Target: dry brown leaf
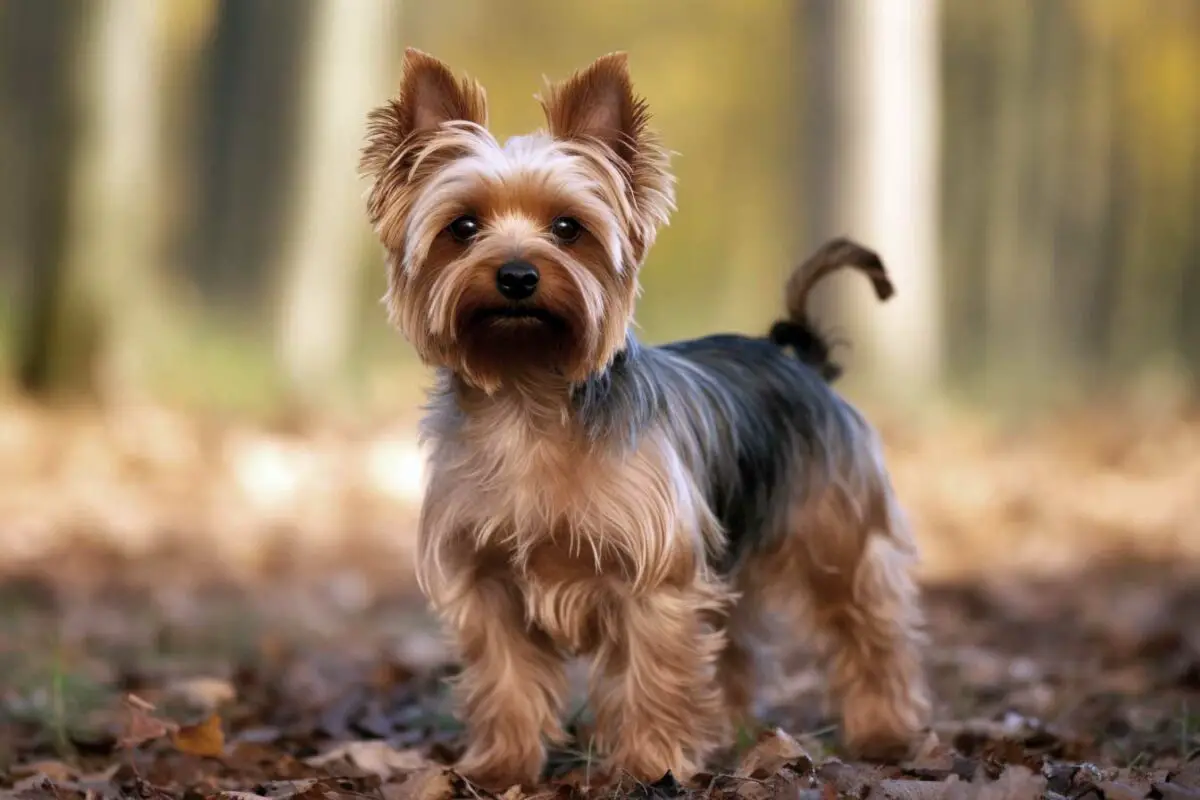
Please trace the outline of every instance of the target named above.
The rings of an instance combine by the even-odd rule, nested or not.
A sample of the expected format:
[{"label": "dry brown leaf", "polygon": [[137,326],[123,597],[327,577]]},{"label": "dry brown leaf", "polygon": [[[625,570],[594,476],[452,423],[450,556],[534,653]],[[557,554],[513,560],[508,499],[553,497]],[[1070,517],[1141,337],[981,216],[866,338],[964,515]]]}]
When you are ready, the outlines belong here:
[{"label": "dry brown leaf", "polygon": [[[1094,785],[1102,794],[1105,800],[1141,800],[1146,797],[1150,790],[1149,782],[1144,786],[1136,786],[1129,783],[1117,781],[1104,781]],[[1086,796],[1085,793],[1077,796]]]},{"label": "dry brown leaf", "polygon": [[1170,779],[1171,783],[1188,788],[1188,789],[1200,791],[1200,756],[1185,764],[1177,771],[1171,774]]},{"label": "dry brown leaf", "polygon": [[520,785],[513,785],[500,796],[500,800],[522,800],[525,796],[525,795]]},{"label": "dry brown leaf", "polygon": [[199,677],[177,681],[168,686],[166,692],[168,696],[196,709],[211,712],[223,705],[232,702],[236,699],[236,689],[229,681],[219,678]]},{"label": "dry brown leaf", "polygon": [[416,749],[397,750],[382,740],[346,742],[322,754],[305,760],[311,766],[325,766],[338,761],[344,761],[366,772],[375,774],[385,781],[397,774],[415,772],[433,766],[432,762]]},{"label": "dry brown leaf", "polygon": [[306,792],[314,787],[319,782],[314,778],[308,778],[286,781],[269,781],[261,785],[259,790],[262,796],[284,800]]},{"label": "dry brown leaf", "polygon": [[738,786],[735,792],[735,796],[741,800],[767,800],[777,793],[765,784],[758,781],[745,781]]},{"label": "dry brown leaf", "polygon": [[1174,783],[1156,783],[1152,786],[1157,796],[1163,798],[1163,800],[1200,800],[1200,791],[1193,790]]},{"label": "dry brown leaf", "polygon": [[154,712],[156,708],[155,705],[132,693],[127,693],[124,697],[124,702],[127,707],[147,712]]},{"label": "dry brown leaf", "polygon": [[941,800],[951,794],[957,792],[959,781],[957,777],[952,775],[946,781],[889,780],[882,780],[872,788],[870,796],[875,797],[877,793],[886,800]]},{"label": "dry brown leaf", "polygon": [[176,749],[181,752],[193,755],[211,757],[220,757],[224,752],[224,736],[219,715],[213,714],[197,725],[183,726],[171,734],[172,742]]},{"label": "dry brown leaf", "polygon": [[948,777],[955,771],[956,761],[956,753],[952,747],[942,743],[935,731],[929,731],[920,744],[916,746],[912,759],[902,765],[906,773],[928,780],[943,780]]},{"label": "dry brown leaf", "polygon": [[401,783],[387,784],[380,788],[385,800],[451,800],[454,796],[454,782],[452,772],[442,767],[433,767],[414,773]]},{"label": "dry brown leaf", "polygon": [[12,765],[11,770],[12,777],[20,778],[31,777],[40,775],[54,782],[60,783],[74,780],[77,774],[74,768],[60,761],[54,760],[46,760],[24,764]]},{"label": "dry brown leaf", "polygon": [[161,719],[154,715],[155,706],[136,695],[128,694],[124,696],[125,718],[122,734],[117,743],[122,748],[135,748],[146,742],[160,738],[174,732],[178,728],[174,723]]},{"label": "dry brown leaf", "polygon": [[24,798],[35,792],[41,791],[50,796],[55,796],[57,793],[54,782],[45,775],[38,773],[15,783],[13,786],[14,796]]},{"label": "dry brown leaf", "polygon": [[831,797],[848,796],[862,797],[878,779],[878,771],[875,767],[855,764],[848,764],[837,759],[830,759],[822,763],[816,772],[818,779],[825,783],[822,791],[832,787]]},{"label": "dry brown leaf", "polygon": [[780,728],[764,731],[743,758],[735,774],[738,777],[765,777],[775,773],[786,764],[798,761],[805,761],[811,766],[811,760],[806,752],[794,738]]},{"label": "dry brown leaf", "polygon": [[1016,765],[1006,767],[997,780],[980,786],[975,796],[979,800],[1040,800],[1044,795],[1046,787],[1046,779],[1025,767]]}]

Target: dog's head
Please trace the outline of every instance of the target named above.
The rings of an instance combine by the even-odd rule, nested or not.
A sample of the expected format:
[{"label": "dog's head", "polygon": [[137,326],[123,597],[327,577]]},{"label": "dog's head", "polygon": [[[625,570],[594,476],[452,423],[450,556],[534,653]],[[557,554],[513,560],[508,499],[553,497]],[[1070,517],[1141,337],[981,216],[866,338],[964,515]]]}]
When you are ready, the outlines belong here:
[{"label": "dog's head", "polygon": [[668,169],[668,155],[649,128],[646,104],[634,94],[624,54],[607,55],[564,81],[549,86],[541,98],[548,129],[499,143],[488,130],[485,90],[471,79],[458,79],[442,61],[409,48],[399,95],[371,113],[361,167],[370,180],[369,216],[388,254],[389,284],[386,299],[391,318],[426,363],[449,368],[471,384],[491,393],[516,376],[550,370],[577,382],[605,368],[624,345],[638,287],[637,270],[674,205],[674,180]]}]

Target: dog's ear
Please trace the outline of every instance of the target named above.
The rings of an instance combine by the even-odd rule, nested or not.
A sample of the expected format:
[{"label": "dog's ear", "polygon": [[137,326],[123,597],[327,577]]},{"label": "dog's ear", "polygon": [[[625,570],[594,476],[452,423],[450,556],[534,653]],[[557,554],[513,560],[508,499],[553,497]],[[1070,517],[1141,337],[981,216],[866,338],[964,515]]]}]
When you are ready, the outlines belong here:
[{"label": "dog's ear", "polygon": [[632,217],[629,221],[632,248],[631,259],[639,265],[653,241],[658,227],[665,224],[674,206],[674,180],[669,169],[669,155],[649,126],[650,115],[645,100],[634,93],[626,53],[617,52],[604,56],[560,83],[547,85],[545,93],[538,98],[545,114],[550,134],[558,139],[601,144],[617,161],[632,196]]},{"label": "dog's ear", "polygon": [[645,102],[634,94],[626,53],[616,52],[602,57],[565,80],[548,86],[544,95],[538,98],[545,113],[550,134],[561,139],[597,140],[608,146],[625,161],[630,161],[640,141],[644,137],[649,116]]},{"label": "dog's ear", "polygon": [[367,143],[362,156],[362,170],[370,175],[381,170],[403,142],[415,133],[437,130],[445,122],[464,121],[487,126],[486,94],[480,83],[465,77],[459,80],[444,62],[414,48],[406,48],[401,86],[395,97],[369,114]]}]

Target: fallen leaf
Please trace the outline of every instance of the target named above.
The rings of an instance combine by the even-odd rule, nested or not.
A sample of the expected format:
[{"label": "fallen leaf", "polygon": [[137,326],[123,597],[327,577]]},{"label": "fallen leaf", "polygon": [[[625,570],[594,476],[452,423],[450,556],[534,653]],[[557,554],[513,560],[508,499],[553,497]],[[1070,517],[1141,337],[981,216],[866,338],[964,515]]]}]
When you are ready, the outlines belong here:
[{"label": "fallen leaf", "polygon": [[1044,796],[1047,785],[1046,779],[1022,766],[1007,766],[995,781],[980,786],[976,797],[980,800],[1039,800]]},{"label": "fallen leaf", "polygon": [[25,797],[32,793],[40,792],[44,792],[51,796],[57,796],[58,792],[56,790],[55,783],[46,776],[39,773],[17,782],[13,785],[14,795],[18,797]]},{"label": "fallen leaf", "polygon": [[41,775],[55,782],[60,783],[74,780],[77,774],[73,768],[63,762],[54,760],[47,760],[11,766],[11,776],[21,778]]},{"label": "fallen leaf", "polygon": [[441,767],[433,767],[414,773],[401,783],[386,784],[380,788],[385,800],[451,800],[455,795],[454,787],[455,777],[451,771]]},{"label": "fallen leaf", "polygon": [[1190,789],[1178,784],[1172,783],[1154,783],[1153,788],[1158,797],[1162,798],[1162,800],[1200,800],[1200,791]]},{"label": "fallen leaf", "polygon": [[951,775],[946,781],[927,781],[890,779],[880,781],[871,791],[870,795],[873,799],[877,793],[886,800],[938,800],[958,791],[959,782],[956,776]]},{"label": "fallen leaf", "polygon": [[161,719],[154,715],[155,706],[132,693],[124,696],[125,717],[122,734],[118,741],[120,747],[132,749],[145,743],[162,737],[175,731],[177,727],[174,723]]},{"label": "fallen leaf", "polygon": [[500,800],[521,800],[525,795],[520,785],[514,785],[507,790],[500,796]]},{"label": "fallen leaf", "polygon": [[[1095,788],[1101,791],[1105,800],[1141,800],[1149,793],[1149,783],[1144,787],[1135,786],[1128,783],[1116,781],[1105,781],[1097,784]],[[1079,796],[1083,796],[1081,792]]]},{"label": "fallen leaf", "polygon": [[156,707],[153,704],[134,694],[129,693],[124,696],[124,702],[128,707],[147,712],[154,712]]},{"label": "fallen leaf", "polygon": [[120,767],[121,763],[114,763],[105,769],[98,772],[80,775],[74,783],[76,790],[104,794],[107,789],[111,788],[110,784]]},{"label": "fallen leaf", "polygon": [[176,681],[167,687],[166,692],[168,697],[200,710],[211,712],[223,705],[234,701],[237,695],[234,686],[229,682],[220,678],[201,677]]},{"label": "fallen leaf", "polygon": [[384,781],[399,773],[415,772],[433,766],[432,762],[416,749],[397,750],[384,741],[373,740],[349,742],[338,746],[322,754],[305,760],[311,766],[327,766],[338,761],[344,761],[364,771],[378,775]]},{"label": "fallen leaf", "polygon": [[817,771],[817,777],[824,782],[823,792],[832,787],[831,797],[847,796],[862,797],[878,777],[878,771],[873,767],[865,767],[849,764],[836,759],[830,759],[822,764]]},{"label": "fallen leaf", "polygon": [[307,791],[314,787],[319,782],[314,778],[286,781],[271,781],[264,784],[259,788],[260,796],[285,800]]},{"label": "fallen leaf", "polygon": [[1187,763],[1180,769],[1169,776],[1169,781],[1173,784],[1185,787],[1194,790],[1200,790],[1200,758],[1197,758]]},{"label": "fallen leaf", "polygon": [[807,766],[798,771],[806,771],[813,764],[807,753],[794,738],[780,728],[762,732],[754,744],[743,757],[735,775],[744,778],[751,777],[762,778],[776,773],[784,766],[798,761],[807,762]]},{"label": "fallen leaf", "polygon": [[224,753],[224,738],[219,715],[212,714],[199,724],[181,727],[171,735],[172,742],[176,749],[181,752],[197,756],[218,757]]},{"label": "fallen leaf", "polygon": [[745,781],[736,788],[734,796],[742,800],[768,800],[774,793],[765,783],[757,781]]}]

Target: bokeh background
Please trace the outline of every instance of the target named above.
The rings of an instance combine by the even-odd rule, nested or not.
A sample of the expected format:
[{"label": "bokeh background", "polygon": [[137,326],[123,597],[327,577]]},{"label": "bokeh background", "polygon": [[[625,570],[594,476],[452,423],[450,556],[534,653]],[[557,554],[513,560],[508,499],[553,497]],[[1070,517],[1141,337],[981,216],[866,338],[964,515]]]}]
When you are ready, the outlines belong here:
[{"label": "bokeh background", "polygon": [[[1197,0],[658,0],[275,0],[0,0],[0,562],[5,604],[38,609],[37,622],[3,623],[54,646],[117,634],[207,647],[250,646],[251,619],[298,620],[325,635],[405,582],[423,476],[414,427],[428,374],[384,319],[382,254],[367,225],[356,163],[367,111],[395,91],[404,46],[425,49],[484,82],[498,137],[541,125],[535,91],[604,53],[624,49],[666,142],[677,153],[678,211],[648,258],[638,324],[650,343],[721,330],[764,332],[780,309],[789,270],[827,237],[846,233],[880,251],[896,279],[898,297],[880,306],[858,275],[836,276],[819,294],[816,316],[843,341],[844,391],[882,428],[898,489],[918,528],[929,584],[1046,580],[1053,589],[1006,592],[988,608],[1028,621],[1055,608],[1051,639],[1082,618],[1147,631],[1169,619],[1200,654],[1200,625],[1172,604],[1197,594],[1189,566],[1200,553],[1200,9]],[[150,603],[100,617],[97,593],[131,585],[152,593]],[[242,585],[241,599],[188,592],[207,580]],[[944,607],[954,631],[981,623],[959,606]],[[28,647],[5,662],[31,664]]]},{"label": "bokeh background", "polygon": [[[1034,2],[766,0],[745,3],[324,0],[278,3],[261,0],[10,0],[0,5],[0,374],[5,413],[0,539],[40,553],[66,529],[129,527],[139,541],[198,530],[246,544],[242,529],[268,530],[266,511],[245,514],[239,503],[273,508],[323,541],[357,528],[404,528],[404,524],[350,522],[363,503],[339,498],[359,490],[410,506],[421,484],[410,428],[428,376],[384,319],[382,254],[366,223],[356,163],[367,111],[394,92],[404,46],[424,48],[486,83],[494,131],[502,138],[542,124],[533,93],[603,53],[623,48],[668,145],[678,153],[679,210],[647,261],[638,324],[649,342],[724,330],[762,332],[781,308],[781,287],[791,267],[830,235],[848,234],[880,250],[896,278],[898,297],[880,307],[857,275],[836,276],[819,296],[815,313],[842,342],[846,392],[888,427],[895,447],[965,448],[962,424],[1041,447],[1077,428],[1089,444],[1107,437],[1163,452],[1178,480],[1196,478],[1191,434],[1143,427],[1182,424],[1195,409],[1200,333],[1200,5],[1191,0]],[[1114,500],[1110,491],[1089,487],[1086,500],[1173,516],[1172,498]],[[989,477],[977,491],[960,482],[936,489],[943,499],[1000,491]],[[214,480],[232,500],[197,497]],[[1051,500],[1025,469],[1031,495]]]}]

